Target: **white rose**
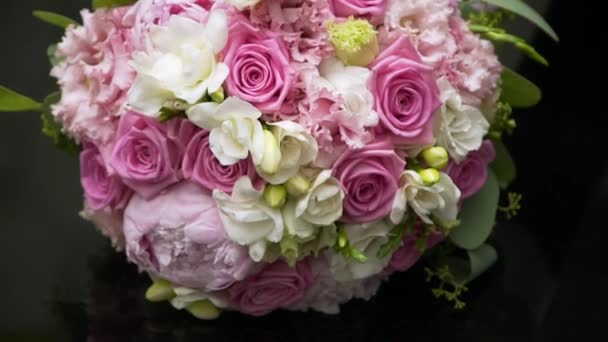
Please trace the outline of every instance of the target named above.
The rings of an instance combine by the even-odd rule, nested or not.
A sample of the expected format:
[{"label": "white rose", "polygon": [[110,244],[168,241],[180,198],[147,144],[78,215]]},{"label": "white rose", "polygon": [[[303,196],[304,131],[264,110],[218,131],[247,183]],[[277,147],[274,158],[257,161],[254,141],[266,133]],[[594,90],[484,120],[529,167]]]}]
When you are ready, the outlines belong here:
[{"label": "white rose", "polygon": [[295,211],[295,217],[315,225],[330,225],[342,217],[343,211],[343,202],[345,195],[338,180],[331,176],[331,170],[323,170],[316,178],[306,195],[297,200]]},{"label": "white rose", "polygon": [[263,191],[256,190],[248,177],[242,176],[235,185],[231,196],[219,190],[213,191],[213,197],[217,203],[221,219],[227,234],[229,238],[239,244],[249,246],[249,252],[250,256],[254,261],[259,262],[264,256],[268,242],[279,242],[283,236],[284,227],[280,210],[271,208],[266,204],[263,198]]},{"label": "white rose", "polygon": [[134,84],[129,93],[129,105],[149,115],[155,116],[159,115],[160,110],[167,101],[177,98],[185,101],[190,104],[194,104],[200,100],[206,92],[212,93],[218,90],[228,75],[229,71],[227,66],[217,61],[217,56],[225,47],[228,36],[227,17],[223,11],[217,10],[211,13],[206,25],[181,16],[175,15],[170,18],[167,25],[154,27],[150,33],[150,38],[153,48],[149,53],[140,52],[135,54],[132,64],[138,74]]},{"label": "white rose", "polygon": [[278,170],[272,174],[267,173],[259,167],[257,169],[259,175],[271,184],[281,184],[285,182],[290,178],[296,175],[301,166],[309,164],[316,159],[318,152],[318,146],[316,140],[309,134],[305,128],[295,122],[287,121],[282,121],[268,124],[281,150],[281,159],[279,165]]},{"label": "white rose", "polygon": [[330,267],[335,276],[336,280],[342,282],[366,278],[376,274],[383,270],[390,262],[390,258],[377,258],[378,252],[383,245],[388,242],[388,235],[393,227],[386,222],[382,220],[373,223],[357,224],[348,224],[344,226],[344,230],[347,236],[351,247],[358,249],[367,257],[367,261],[363,263],[352,259],[346,261],[342,255],[338,253],[332,253],[330,263]]},{"label": "white rose", "polygon": [[402,179],[403,185],[396,194],[390,216],[392,222],[396,224],[401,223],[408,206],[412,208],[417,215],[427,224],[432,224],[433,222],[429,216],[432,215],[443,221],[448,222],[456,220],[458,213],[458,205],[461,195],[460,191],[448,175],[444,173],[440,173],[440,181],[432,186],[425,186],[421,177],[416,171],[408,170],[403,174]]},{"label": "white rose", "polygon": [[249,7],[253,7],[254,6],[262,0],[228,0],[228,3],[234,6],[240,10],[243,10]]},{"label": "white rose", "polygon": [[232,165],[245,158],[251,153],[254,164],[258,165],[261,161],[264,153],[264,135],[263,128],[259,120],[261,113],[257,108],[247,102],[234,97],[230,97],[220,104],[210,102],[198,104],[188,109],[187,114],[190,120],[200,127],[211,131],[209,138],[210,147],[212,151],[222,165]]},{"label": "white rose", "polygon": [[483,142],[483,138],[487,133],[489,129],[489,124],[481,111],[474,107],[462,104],[462,99],[457,90],[452,87],[446,78],[440,78],[438,82],[441,94],[441,100],[443,104],[436,114],[435,135],[437,144],[445,148],[456,162],[461,162],[469,152],[478,150]]}]

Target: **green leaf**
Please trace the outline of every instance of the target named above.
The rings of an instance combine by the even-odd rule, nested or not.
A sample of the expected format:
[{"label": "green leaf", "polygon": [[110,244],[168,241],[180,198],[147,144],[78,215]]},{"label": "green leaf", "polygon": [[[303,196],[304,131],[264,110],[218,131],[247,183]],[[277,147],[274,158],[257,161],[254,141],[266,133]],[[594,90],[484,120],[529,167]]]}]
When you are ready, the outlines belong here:
[{"label": "green leaf", "polygon": [[541,15],[537,13],[534,9],[521,0],[480,0],[492,5],[498,6],[514,13],[529,20],[540,28],[556,41],[559,41],[559,38],[556,33]]},{"label": "green leaf", "polygon": [[473,250],[481,246],[487,239],[490,235],[494,227],[499,198],[499,185],[496,177],[490,169],[488,175],[488,179],[486,183],[479,193],[464,201],[459,218],[461,222],[460,226],[453,229],[449,236],[452,242],[459,247],[468,250]]},{"label": "green leaf", "polygon": [[34,111],[42,109],[42,104],[28,97],[18,93],[5,87],[0,85],[0,112],[11,112],[30,111]]},{"label": "green leaf", "polygon": [[55,26],[66,29],[70,25],[74,25],[78,26],[80,24],[74,20],[65,16],[51,12],[38,10],[33,12],[34,16],[42,21]]},{"label": "green leaf", "polygon": [[482,34],[484,38],[500,43],[507,43],[511,44],[535,61],[545,66],[549,66],[547,59],[538,52],[535,48],[530,45],[522,38],[508,33],[503,29],[479,25],[470,25],[469,28],[476,33]]},{"label": "green leaf", "polygon": [[466,251],[466,255],[464,254],[452,255],[447,257],[439,262],[440,266],[447,265],[455,280],[460,283],[466,284],[472,281],[489,269],[493,265],[495,264],[498,258],[498,255],[495,249],[491,245],[484,244],[473,250]]},{"label": "green leaf", "polygon": [[50,65],[55,66],[59,64],[65,60],[65,57],[61,57],[56,55],[57,49],[57,44],[51,44],[47,49],[47,55],[49,59]]},{"label": "green leaf", "polygon": [[508,150],[502,141],[493,141],[496,153],[496,158],[490,165],[497,178],[499,184],[502,189],[507,188],[517,176],[516,166]]},{"label": "green leaf", "polygon": [[93,0],[92,5],[93,9],[105,8],[118,7],[130,5],[136,2],[136,0]]},{"label": "green leaf", "polygon": [[42,128],[42,132],[53,140],[57,148],[58,148],[73,156],[78,156],[80,152],[81,148],[76,142],[62,132],[62,127],[55,119],[51,111],[51,106],[59,101],[61,97],[61,92],[54,92],[45,98],[41,113],[41,118],[43,126]]},{"label": "green leaf", "polygon": [[542,91],[533,83],[509,68],[505,67],[502,73],[502,81],[501,83],[502,91],[500,100],[507,103],[516,108],[524,108],[531,107],[539,103],[542,97]]}]

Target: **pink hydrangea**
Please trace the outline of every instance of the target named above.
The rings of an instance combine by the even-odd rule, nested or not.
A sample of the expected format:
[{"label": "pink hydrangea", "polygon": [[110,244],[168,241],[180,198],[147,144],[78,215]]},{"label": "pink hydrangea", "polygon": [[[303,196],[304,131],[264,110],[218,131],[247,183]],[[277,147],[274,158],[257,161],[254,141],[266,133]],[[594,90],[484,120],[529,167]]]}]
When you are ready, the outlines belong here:
[{"label": "pink hydrangea", "polygon": [[117,117],[126,101],[126,96],[134,78],[134,70],[128,65],[133,49],[126,39],[128,34],[121,22],[126,9],[120,8],[107,11],[102,9],[92,13],[87,10],[82,11],[83,25],[69,27],[63,40],[58,46],[56,55],[65,60],[51,70],[51,75],[57,78],[62,92],[62,99],[53,108],[53,113],[57,120],[61,122],[67,132],[78,141],[90,141],[102,145],[108,143],[112,138],[116,129]]},{"label": "pink hydrangea", "polygon": [[183,182],[174,186],[164,193],[149,201],[138,195],[134,196],[125,210],[124,219],[124,230],[126,241],[126,248],[129,259],[141,268],[156,276],[169,280],[176,285],[204,291],[214,291],[227,288],[235,282],[243,279],[256,270],[254,262],[249,258],[247,248],[238,245],[228,239],[221,221],[215,202],[209,193],[192,183]]}]

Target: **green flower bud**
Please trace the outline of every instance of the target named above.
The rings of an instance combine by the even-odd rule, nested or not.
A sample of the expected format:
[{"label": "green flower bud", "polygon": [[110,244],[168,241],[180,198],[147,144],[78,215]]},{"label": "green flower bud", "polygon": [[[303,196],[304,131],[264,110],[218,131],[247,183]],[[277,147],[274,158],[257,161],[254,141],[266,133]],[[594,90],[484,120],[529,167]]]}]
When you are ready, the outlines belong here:
[{"label": "green flower bud", "polygon": [[310,188],[311,185],[308,179],[300,175],[296,175],[288,180],[285,184],[288,193],[293,196],[300,196],[306,194]]},{"label": "green flower bud", "polygon": [[346,65],[359,66],[366,66],[373,62],[376,57],[379,53],[379,46],[377,36],[377,32],[373,25],[366,20],[362,19],[355,19],[351,17],[346,21],[342,23],[338,23],[330,22],[327,29],[330,35],[330,39],[335,49],[336,57]]},{"label": "green flower bud", "polygon": [[191,304],[186,307],[187,312],[188,311],[195,317],[202,320],[212,320],[218,318],[220,314],[220,312],[210,301],[206,300],[201,300]]},{"label": "green flower bud", "polygon": [[432,168],[428,168],[420,171],[419,172],[423,182],[426,186],[432,186],[440,181],[440,174],[436,169]]},{"label": "green flower bud", "polygon": [[209,96],[213,102],[220,103],[221,103],[224,101],[225,97],[225,93],[223,87],[220,87],[219,89],[209,95]]},{"label": "green flower bud", "polygon": [[296,265],[295,264],[300,255],[300,248],[298,243],[294,236],[289,234],[285,234],[280,242],[281,255],[283,255],[287,261],[288,265],[292,267]]},{"label": "green flower bud", "polygon": [[151,302],[158,302],[165,301],[173,299],[176,295],[174,291],[170,282],[164,279],[158,279],[148,288],[145,294],[146,299]]},{"label": "green flower bud", "polygon": [[285,204],[287,195],[287,191],[283,185],[268,185],[265,189],[263,194],[265,202],[272,208],[280,208]]},{"label": "green flower bud", "polygon": [[449,159],[448,154],[445,148],[439,146],[435,146],[424,150],[422,153],[422,157],[426,164],[430,167],[438,170],[442,170],[447,167]]},{"label": "green flower bud", "polygon": [[277,172],[280,165],[281,159],[281,152],[279,144],[272,132],[268,130],[264,130],[264,152],[262,160],[259,166],[261,170],[270,175],[272,175]]}]

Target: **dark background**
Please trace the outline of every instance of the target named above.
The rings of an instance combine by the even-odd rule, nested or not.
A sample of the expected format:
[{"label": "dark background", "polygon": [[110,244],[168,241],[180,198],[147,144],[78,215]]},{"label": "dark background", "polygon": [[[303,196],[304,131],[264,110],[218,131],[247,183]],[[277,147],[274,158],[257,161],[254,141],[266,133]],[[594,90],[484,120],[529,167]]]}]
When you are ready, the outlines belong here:
[{"label": "dark background", "polygon": [[[562,38],[558,45],[542,34],[530,35],[532,44],[552,63],[549,69],[507,53],[505,61],[544,89],[544,101],[534,109],[516,111],[519,127],[508,142],[519,168],[519,177],[511,190],[524,193],[523,210],[512,222],[498,225],[493,241],[500,253],[500,263],[471,285],[465,310],[458,312],[432,297],[420,267],[392,279],[370,303],[354,302],[345,306],[341,316],[279,312],[258,320],[230,312],[214,322],[199,322],[162,304],[147,304],[141,299],[147,283],[121,255],[112,252],[91,226],[76,215],[82,203],[77,160],[57,151],[40,132],[39,118],[33,113],[0,113],[0,178],[3,184],[0,200],[0,296],[0,341],[184,341],[209,339],[226,340],[306,341],[313,340],[351,341],[453,338],[457,340],[482,341],[573,340],[608,341],[605,323],[608,313],[607,219],[608,187],[606,96],[604,34],[602,13],[587,2],[555,1],[530,1],[537,8],[546,10],[546,17]],[[34,20],[29,14],[35,9],[46,9],[77,18],[79,9],[88,6],[89,0],[4,0],[0,6],[0,83],[39,100],[54,90],[45,51],[47,45],[60,39],[62,31]],[[515,30],[527,36],[532,26],[523,24]]]}]

